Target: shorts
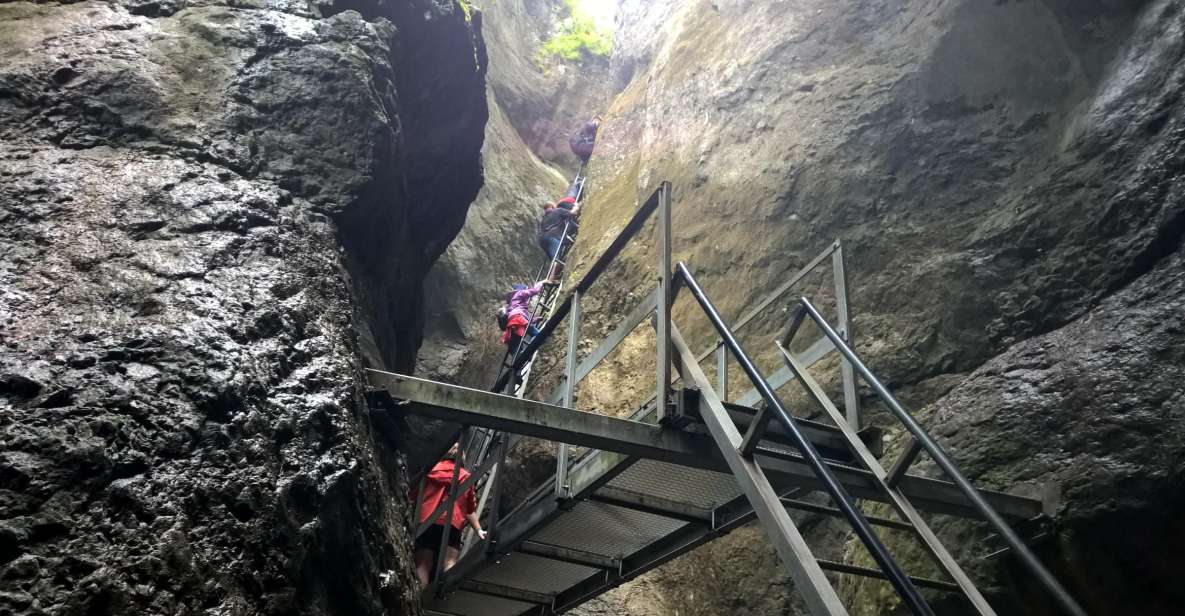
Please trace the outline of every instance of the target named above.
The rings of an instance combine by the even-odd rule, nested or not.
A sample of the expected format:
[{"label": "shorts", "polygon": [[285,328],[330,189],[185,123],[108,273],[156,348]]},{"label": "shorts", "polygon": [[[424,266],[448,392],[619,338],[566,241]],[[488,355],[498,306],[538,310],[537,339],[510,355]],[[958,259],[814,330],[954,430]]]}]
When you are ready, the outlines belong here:
[{"label": "shorts", "polygon": [[[416,549],[428,549],[435,552],[439,549],[444,526],[438,523],[434,523],[421,535],[416,539],[415,544]],[[449,533],[448,544],[449,546],[459,550],[461,546],[462,530],[454,529]]]}]

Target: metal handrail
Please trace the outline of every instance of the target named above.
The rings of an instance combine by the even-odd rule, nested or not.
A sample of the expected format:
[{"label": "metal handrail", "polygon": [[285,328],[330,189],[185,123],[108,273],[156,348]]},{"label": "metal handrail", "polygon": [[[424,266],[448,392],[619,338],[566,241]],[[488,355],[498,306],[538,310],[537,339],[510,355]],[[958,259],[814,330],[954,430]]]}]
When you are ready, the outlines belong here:
[{"label": "metal handrail", "polygon": [[1064,612],[1072,616],[1087,616],[1085,611],[1073,598],[1024,543],[1020,538],[953,463],[943,449],[916,421],[861,360],[806,297],[799,300],[802,307],[841,354],[850,362],[857,372],[872,388],[886,405],[954,484],[961,490],[971,503],[1015,552],[1023,565],[1055,599]]},{"label": "metal handrail", "polygon": [[691,292],[724,343],[749,379],[760,392],[770,412],[784,425],[803,457],[872,557],[904,602],[914,614],[933,616],[933,612],[909,577],[892,557],[867,520],[855,505],[851,496],[831,471],[822,457],[798,427],[797,423],[751,360],[713,304],[683,262],[676,264],[677,289],[685,287]]},{"label": "metal handrail", "polygon": [[[582,279],[572,289],[583,294],[592,286],[630,241],[642,228],[646,222],[659,206],[661,188],[654,191],[648,199],[635,211],[634,215],[611,244],[592,265]],[[570,311],[572,297],[570,293],[563,301],[554,307],[551,315],[538,333],[522,352],[513,369],[520,368],[526,358],[531,356],[549,340],[551,336]],[[501,392],[510,377],[510,373],[504,373],[489,391]]]}]

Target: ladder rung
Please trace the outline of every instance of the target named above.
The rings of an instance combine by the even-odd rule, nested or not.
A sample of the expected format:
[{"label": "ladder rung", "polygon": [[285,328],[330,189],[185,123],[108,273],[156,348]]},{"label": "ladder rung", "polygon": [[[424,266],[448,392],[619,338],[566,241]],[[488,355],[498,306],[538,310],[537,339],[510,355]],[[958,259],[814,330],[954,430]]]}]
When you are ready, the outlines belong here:
[{"label": "ladder rung", "polygon": [[[822,559],[816,560],[822,569],[837,572],[885,580],[885,575],[881,570]],[[954,593],[962,594],[960,587],[954,583],[928,578],[913,576],[908,576],[911,582],[918,587],[944,591]]]},{"label": "ladder rung", "polygon": [[[789,508],[815,513],[837,517],[843,517],[843,512],[836,508],[826,506],[795,499],[783,498],[781,500],[782,504]],[[883,517],[864,514],[864,518],[871,524],[902,530],[914,531],[914,526],[910,523]]]}]

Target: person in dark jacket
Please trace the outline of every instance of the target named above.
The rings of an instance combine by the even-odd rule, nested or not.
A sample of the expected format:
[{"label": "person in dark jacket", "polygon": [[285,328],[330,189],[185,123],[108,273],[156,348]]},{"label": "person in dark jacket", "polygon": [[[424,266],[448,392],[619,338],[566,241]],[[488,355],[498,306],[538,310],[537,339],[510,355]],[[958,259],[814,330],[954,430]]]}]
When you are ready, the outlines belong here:
[{"label": "person in dark jacket", "polygon": [[587,163],[592,154],[599,126],[602,120],[599,114],[591,120],[585,123],[570,137],[569,142],[572,151],[583,163]]},{"label": "person in dark jacket", "polygon": [[580,207],[573,202],[564,202],[571,208],[558,207],[554,204],[548,202],[544,207],[544,213],[539,222],[537,239],[540,246],[547,255],[549,260],[554,260],[555,256],[559,253],[565,239],[565,229],[570,221],[579,214]]},{"label": "person in dark jacket", "polygon": [[[471,485],[463,494],[458,495],[451,512],[442,512],[429,528],[415,540],[415,567],[422,586],[427,586],[433,564],[439,556],[438,551],[447,523],[451,528],[448,537],[444,565],[445,572],[455,565],[460,554],[462,532],[466,524],[472,527],[481,540],[486,540],[487,534],[481,527],[476,511],[477,505],[475,491]],[[462,484],[471,476],[464,466],[458,443],[454,443],[445,457],[430,470],[424,485],[422,494],[415,494],[414,498],[420,500],[418,526],[427,521],[442,502],[447,503],[453,486],[454,474],[458,485]]]}]

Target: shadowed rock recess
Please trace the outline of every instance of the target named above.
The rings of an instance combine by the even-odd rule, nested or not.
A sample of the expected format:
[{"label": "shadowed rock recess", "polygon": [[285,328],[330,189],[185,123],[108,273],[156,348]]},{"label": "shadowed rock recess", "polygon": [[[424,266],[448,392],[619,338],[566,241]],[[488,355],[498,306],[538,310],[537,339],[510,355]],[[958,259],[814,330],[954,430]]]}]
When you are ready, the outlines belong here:
[{"label": "shadowed rock recess", "polygon": [[361,387],[364,366],[411,371],[423,328],[420,282],[459,229],[482,180],[479,155],[487,113],[484,92],[485,57],[478,14],[453,1],[258,2],[134,1],[0,4],[0,447],[0,614],[418,614],[407,532],[406,482],[394,444],[371,428]]}]

